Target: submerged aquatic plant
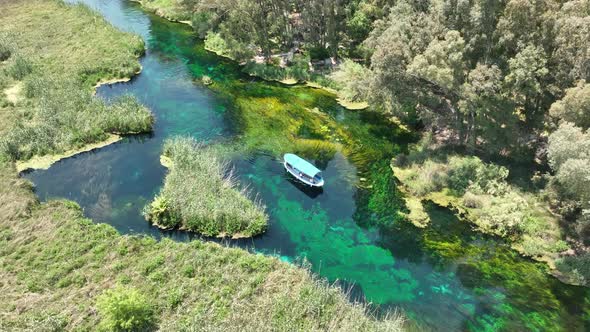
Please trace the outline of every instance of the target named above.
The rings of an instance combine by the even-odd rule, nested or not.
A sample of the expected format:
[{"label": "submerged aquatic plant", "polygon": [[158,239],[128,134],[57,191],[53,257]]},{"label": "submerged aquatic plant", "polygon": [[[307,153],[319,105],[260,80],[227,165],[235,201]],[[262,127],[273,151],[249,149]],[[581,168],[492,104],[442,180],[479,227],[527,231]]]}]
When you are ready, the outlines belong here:
[{"label": "submerged aquatic plant", "polygon": [[249,191],[238,184],[229,165],[221,160],[211,148],[204,146],[192,138],[178,137],[165,141],[163,155],[171,159],[171,168],[160,194],[144,210],[145,217],[160,227],[167,228],[179,227],[200,233],[207,236],[219,236],[248,237],[262,233],[266,228],[268,220],[264,205],[257,199],[251,201]]}]

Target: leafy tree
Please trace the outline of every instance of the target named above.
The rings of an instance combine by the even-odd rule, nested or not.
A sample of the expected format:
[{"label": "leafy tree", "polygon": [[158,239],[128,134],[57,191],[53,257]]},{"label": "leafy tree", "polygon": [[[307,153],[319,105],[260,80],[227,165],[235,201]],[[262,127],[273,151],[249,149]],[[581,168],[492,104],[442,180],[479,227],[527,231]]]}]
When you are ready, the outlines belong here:
[{"label": "leafy tree", "polygon": [[97,307],[102,319],[100,326],[103,329],[109,331],[143,331],[148,330],[154,327],[154,313],[152,308],[145,297],[135,289],[119,286],[113,289],[105,291],[97,300]]},{"label": "leafy tree", "polygon": [[473,149],[477,142],[477,138],[481,137],[487,141],[494,144],[493,149],[498,150],[508,145],[509,137],[506,133],[514,130],[516,119],[512,110],[512,104],[508,103],[501,95],[502,87],[502,74],[500,69],[495,65],[478,64],[474,69],[470,71],[466,79],[461,88],[461,99],[458,104],[460,112],[463,114],[466,122],[464,129],[464,138],[469,147]]},{"label": "leafy tree", "polygon": [[557,70],[555,74],[558,86],[563,89],[570,87],[575,82],[583,79],[590,83],[590,40],[590,3],[588,0],[572,0],[564,3],[558,13],[555,25],[555,49],[553,53],[552,60]]},{"label": "leafy tree", "polygon": [[412,61],[408,67],[408,72],[434,83],[447,91],[457,90],[462,82],[464,75],[464,61],[463,56],[465,48],[465,43],[459,32],[451,30],[446,33],[443,40],[435,39],[431,42],[423,53],[416,56]]},{"label": "leafy tree", "polygon": [[563,122],[556,131],[549,136],[548,155],[549,163],[553,170],[558,171],[567,160],[572,159],[584,159],[590,157],[590,135],[586,133],[580,128],[575,126],[571,123]]},{"label": "leafy tree", "polygon": [[590,126],[590,85],[584,81],[580,81],[577,86],[566,90],[564,98],[556,102],[551,106],[550,111],[551,116],[573,123],[577,126],[587,130]]},{"label": "leafy tree", "polygon": [[524,48],[513,58],[509,60],[509,73],[505,79],[507,93],[514,102],[521,107],[528,119],[541,107],[541,99],[543,95],[546,76],[550,73],[547,67],[547,59],[544,51],[541,47],[530,44]]},{"label": "leafy tree", "polygon": [[341,86],[341,90],[339,91],[339,95],[346,100],[351,101],[360,101],[365,100],[368,94],[367,78],[370,76],[369,70],[365,67],[347,58],[340,66],[339,70],[335,72],[330,77]]}]

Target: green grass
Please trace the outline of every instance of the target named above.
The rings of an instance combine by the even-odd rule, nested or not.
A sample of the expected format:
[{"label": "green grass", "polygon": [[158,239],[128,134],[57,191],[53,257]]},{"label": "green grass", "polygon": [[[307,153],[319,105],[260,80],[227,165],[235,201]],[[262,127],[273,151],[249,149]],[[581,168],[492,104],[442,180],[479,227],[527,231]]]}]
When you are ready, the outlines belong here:
[{"label": "green grass", "polygon": [[184,137],[178,137],[165,141],[163,155],[171,160],[170,170],[166,177],[163,187],[158,195],[145,209],[144,214],[148,220],[163,228],[180,228],[196,232],[208,236],[250,237],[262,233],[266,229],[268,218],[265,212],[265,208],[259,200],[251,199],[251,193],[239,185],[227,163],[220,159],[212,148],[203,146],[192,138]]},{"label": "green grass", "polygon": [[[151,131],[153,120],[150,112],[132,97],[124,96],[109,104],[92,96],[92,86],[99,82],[130,77],[141,69],[137,57],[143,54],[144,46],[142,40],[136,36],[120,32],[106,22],[102,17],[81,5],[69,6],[57,1],[18,1],[2,4],[0,18],[0,49],[7,50],[8,57],[0,65],[0,88],[5,91],[16,86],[22,87],[12,101],[7,101],[4,92],[0,105],[0,112],[7,119],[0,126],[0,132],[4,133],[0,139],[0,152],[14,160],[26,160],[36,155],[56,154],[80,148],[85,145],[106,140],[110,134],[125,134]],[[55,16],[55,12],[60,12],[60,17]]]},{"label": "green grass", "polygon": [[[18,178],[11,164],[3,162],[0,166],[0,298],[0,330],[93,330],[98,326],[107,326],[132,311],[146,313],[150,324],[166,331],[191,330],[246,331],[400,331],[403,323],[397,314],[381,321],[372,317],[365,306],[348,302],[341,290],[311,276],[306,270],[270,257],[199,241],[180,243],[165,239],[157,241],[149,237],[120,235],[110,226],[93,222],[83,217],[81,209],[74,203],[66,201],[51,201],[43,205],[37,202],[28,182]],[[135,300],[124,301],[114,294],[122,288],[131,291]],[[113,297],[115,308],[105,309],[107,300]]]}]

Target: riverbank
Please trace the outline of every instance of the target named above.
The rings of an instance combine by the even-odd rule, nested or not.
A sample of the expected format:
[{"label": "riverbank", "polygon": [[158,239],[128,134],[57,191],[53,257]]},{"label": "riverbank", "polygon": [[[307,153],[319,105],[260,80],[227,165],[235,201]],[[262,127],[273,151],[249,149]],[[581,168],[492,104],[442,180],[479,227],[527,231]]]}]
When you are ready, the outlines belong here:
[{"label": "riverbank", "polygon": [[16,168],[19,173],[26,170],[39,169],[48,169],[52,165],[60,160],[72,157],[78,154],[102,148],[120,141],[122,137],[118,135],[112,134],[105,140],[100,142],[87,144],[81,147],[81,148],[69,150],[62,153],[39,156],[34,156],[27,160],[22,161],[18,159],[15,163]]},{"label": "riverbank", "polygon": [[[287,86],[300,84],[304,84],[311,87],[324,90],[337,96],[339,91],[335,88],[335,84],[326,74],[310,72],[310,59],[302,59],[301,55],[295,55],[293,62],[288,67],[283,67],[274,64],[260,63],[253,58],[248,61],[238,61],[243,71],[250,76],[260,78],[270,82],[278,82]],[[175,2],[167,0],[150,1],[138,0],[132,0],[147,10],[169,21],[179,23],[186,24],[194,28],[194,26],[189,13]],[[205,49],[210,52],[222,57],[237,61],[236,59],[226,52],[226,47],[223,40],[216,34],[208,34],[205,40]],[[338,104],[345,108],[352,110],[362,110],[368,108],[369,104],[365,102],[356,102],[348,101],[342,98],[337,98]]]},{"label": "riverbank", "polygon": [[366,316],[363,306],[348,303],[340,289],[313,278],[303,269],[267,256],[252,254],[240,249],[225,248],[218,244],[198,241],[183,243],[167,240],[157,241],[150,237],[134,236],[122,236],[108,225],[95,223],[83,217],[81,209],[73,202],[60,200],[39,204],[28,182],[17,177],[16,169],[3,161],[0,165],[0,228],[0,265],[7,267],[0,270],[0,277],[5,280],[0,297],[1,330],[36,330],[49,327],[69,330],[92,329],[101,324],[106,313],[96,309],[96,302],[106,290],[121,287],[134,290],[147,299],[146,303],[152,310],[151,323],[165,330],[180,330],[195,327],[219,330],[237,329],[310,330],[322,330],[337,327],[346,331],[361,330],[376,330],[401,331],[403,322],[397,315],[383,322]]},{"label": "riverbank", "polygon": [[409,211],[406,215],[409,221],[418,227],[428,227],[431,221],[424,209],[425,202],[432,202],[440,206],[447,207],[454,211],[458,217],[470,223],[480,232],[501,237],[510,244],[511,248],[523,256],[528,257],[548,265],[551,274],[566,283],[579,285],[574,275],[565,271],[560,271],[556,263],[565,254],[571,251],[570,244],[564,241],[566,237],[560,226],[560,217],[552,212],[540,199],[538,194],[523,191],[507,182],[509,171],[505,167],[483,162],[477,157],[460,155],[455,153],[440,151],[425,138],[407,153],[394,158],[391,163],[393,173],[402,186],[407,206]]},{"label": "riverbank", "polygon": [[[88,330],[113,327],[124,323],[133,330],[137,305],[141,306],[142,324],[165,330],[181,330],[197,328],[209,330],[323,330],[332,329],[401,331],[404,322],[397,314],[381,321],[369,314],[365,306],[349,302],[340,289],[314,278],[306,270],[270,257],[199,241],[180,243],[169,240],[157,241],[151,237],[119,235],[111,226],[95,223],[85,218],[79,206],[71,201],[59,200],[40,204],[29,182],[20,178],[10,156],[2,155],[0,161],[0,263],[0,278],[5,281],[0,287],[0,329],[5,330]],[[25,49],[41,43],[55,53],[45,51],[43,60],[37,59],[35,50],[27,50],[30,59],[49,72],[61,66],[67,69],[79,68],[71,63],[79,60],[100,66],[82,74],[83,87],[78,90],[86,102],[89,88],[98,81],[123,74],[109,75],[114,71],[100,59],[123,60],[129,55],[133,56],[130,68],[136,68],[137,57],[115,42],[108,42],[109,38],[131,38],[106,23],[103,18],[82,6],[69,6],[57,1],[45,1],[0,3],[0,27],[18,30],[23,39],[17,44]],[[14,110],[25,111],[37,104],[25,101],[0,106],[2,117]],[[137,105],[124,98],[113,111],[118,112]],[[66,45],[80,43],[89,46],[88,53],[78,46],[72,51]],[[52,38],[42,38],[35,33],[53,33]],[[92,33],[92,43],[85,43],[88,37],[83,31]],[[103,45],[102,54],[93,51],[97,45]],[[119,302],[111,296],[113,292],[122,296]],[[28,124],[21,117],[12,123]],[[67,103],[71,99],[60,99],[55,102]],[[81,75],[75,70],[64,74]],[[69,127],[57,126],[60,132]],[[9,133],[13,127],[1,128]],[[33,23],[43,20],[42,27]],[[68,118],[74,123],[81,118]],[[34,28],[18,25],[33,24]],[[97,60],[88,55],[99,55]],[[53,57],[64,52],[66,56]]]}]

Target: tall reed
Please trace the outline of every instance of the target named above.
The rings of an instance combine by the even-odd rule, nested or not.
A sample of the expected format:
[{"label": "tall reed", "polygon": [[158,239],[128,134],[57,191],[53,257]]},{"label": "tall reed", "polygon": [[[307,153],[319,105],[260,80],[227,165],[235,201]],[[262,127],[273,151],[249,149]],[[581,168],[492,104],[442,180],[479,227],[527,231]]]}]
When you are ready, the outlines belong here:
[{"label": "tall reed", "polygon": [[169,173],[166,177],[164,186],[158,196],[145,209],[144,214],[148,220],[163,228],[173,228],[178,227],[203,234],[207,236],[236,236],[247,237],[262,233],[267,226],[268,218],[265,212],[265,207],[258,198],[250,199],[251,195],[250,191],[238,183],[233,170],[226,162],[222,161],[212,149],[203,145],[191,138],[183,137],[178,137],[165,141],[163,154],[172,160],[172,165]]}]

